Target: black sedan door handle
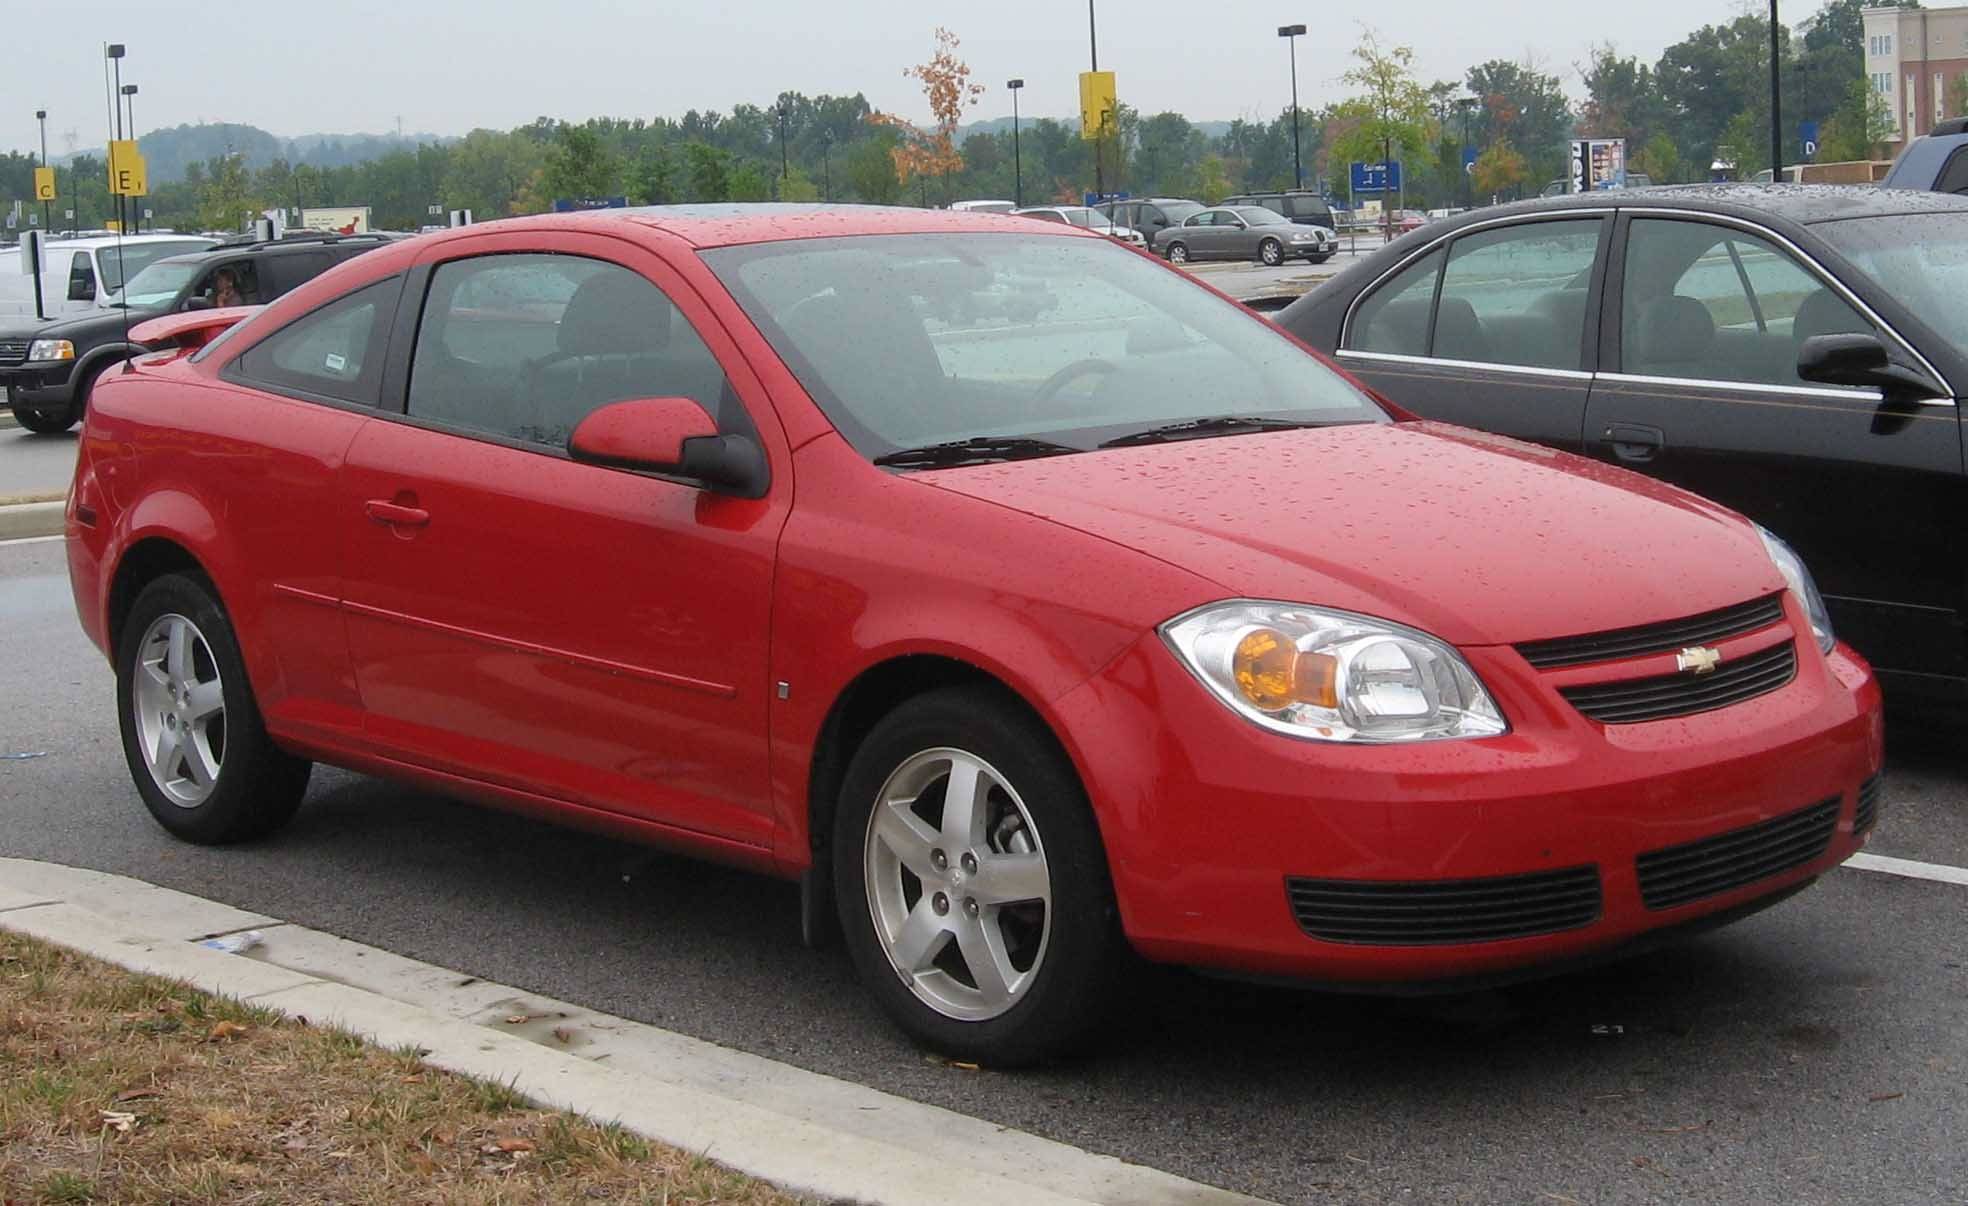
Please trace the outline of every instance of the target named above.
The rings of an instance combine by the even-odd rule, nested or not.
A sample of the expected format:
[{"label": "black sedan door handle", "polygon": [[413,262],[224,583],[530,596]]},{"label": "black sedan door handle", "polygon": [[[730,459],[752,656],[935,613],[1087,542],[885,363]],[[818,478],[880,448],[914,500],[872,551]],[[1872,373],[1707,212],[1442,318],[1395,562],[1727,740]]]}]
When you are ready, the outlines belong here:
[{"label": "black sedan door handle", "polygon": [[1641,425],[1616,423],[1607,426],[1604,432],[1604,438],[1610,445],[1615,456],[1622,461],[1633,462],[1651,461],[1665,445],[1665,434],[1661,429]]}]

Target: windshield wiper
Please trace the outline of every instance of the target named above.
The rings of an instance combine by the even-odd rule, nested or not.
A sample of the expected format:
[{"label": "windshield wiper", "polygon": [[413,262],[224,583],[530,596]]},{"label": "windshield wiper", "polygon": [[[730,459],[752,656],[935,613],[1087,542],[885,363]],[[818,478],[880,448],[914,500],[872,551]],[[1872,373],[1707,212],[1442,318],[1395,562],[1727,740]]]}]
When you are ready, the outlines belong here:
[{"label": "windshield wiper", "polygon": [[1130,433],[1107,440],[1098,445],[1102,449],[1169,442],[1222,435],[1334,425],[1333,421],[1314,421],[1238,416],[1221,416],[1175,422]]},{"label": "windshield wiper", "polygon": [[990,463],[1079,452],[1083,449],[1032,437],[1018,436],[983,436],[894,451],[874,458],[874,465],[889,467],[937,468]]}]

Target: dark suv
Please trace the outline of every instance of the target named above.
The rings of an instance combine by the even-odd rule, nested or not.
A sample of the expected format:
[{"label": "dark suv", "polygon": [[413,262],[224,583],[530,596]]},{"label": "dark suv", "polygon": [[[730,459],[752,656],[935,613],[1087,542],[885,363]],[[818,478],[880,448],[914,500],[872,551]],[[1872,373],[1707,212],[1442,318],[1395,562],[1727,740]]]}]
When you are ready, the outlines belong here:
[{"label": "dark suv", "polygon": [[1893,165],[1880,187],[1923,190],[1968,195],[1968,118],[1955,118],[1936,123],[1932,132],[1909,143]]},{"label": "dark suv", "polygon": [[1321,195],[1308,191],[1289,190],[1276,192],[1257,192],[1232,196],[1220,203],[1225,206],[1257,205],[1279,214],[1298,224],[1322,226],[1330,230],[1336,230],[1335,220],[1331,209]]},{"label": "dark suv", "polygon": [[[229,272],[242,305],[264,304],[346,260],[387,243],[388,236],[304,234],[272,241],[240,242],[157,260],[133,275],[108,308],[46,321],[28,320],[0,325],[0,376],[13,415],[23,428],[40,433],[62,432],[81,419],[92,386],[103,371],[143,349],[126,341],[126,328],[161,314],[213,307],[221,273]],[[41,358],[29,359],[30,351],[39,351]]]}]

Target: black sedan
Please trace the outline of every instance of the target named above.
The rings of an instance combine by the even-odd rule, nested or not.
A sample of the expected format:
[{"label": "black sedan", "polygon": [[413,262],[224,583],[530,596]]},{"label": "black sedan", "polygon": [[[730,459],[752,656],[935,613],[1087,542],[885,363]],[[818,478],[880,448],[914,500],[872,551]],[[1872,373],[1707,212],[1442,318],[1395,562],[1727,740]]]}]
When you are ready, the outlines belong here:
[{"label": "black sedan", "polygon": [[[1838,632],[1875,662],[1893,699],[1968,702],[1968,562],[1960,534],[1968,504],[1959,412],[1968,363],[1968,197],[1830,186],[1723,186],[1588,194],[1476,211],[1404,236],[1278,314],[1277,321],[1408,411],[1593,456],[1688,488],[1750,515],[1797,548],[1815,572]],[[1609,543],[1634,534],[1608,530]]]}]

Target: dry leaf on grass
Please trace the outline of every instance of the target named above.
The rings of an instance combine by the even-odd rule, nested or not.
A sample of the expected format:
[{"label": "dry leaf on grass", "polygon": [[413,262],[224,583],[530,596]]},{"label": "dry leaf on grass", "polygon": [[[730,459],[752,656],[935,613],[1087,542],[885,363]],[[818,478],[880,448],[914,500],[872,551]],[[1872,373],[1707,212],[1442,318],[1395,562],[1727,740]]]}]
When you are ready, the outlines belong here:
[{"label": "dry leaf on grass", "polygon": [[159,1097],[163,1095],[163,1091],[155,1088],[142,1088],[128,1090],[117,1094],[113,1100],[118,1104],[142,1099]]},{"label": "dry leaf on grass", "polygon": [[242,1024],[230,1021],[220,1021],[211,1030],[208,1036],[208,1041],[218,1042],[225,1041],[242,1036],[250,1032],[250,1028]]},{"label": "dry leaf on grass", "polygon": [[133,1113],[109,1110],[99,1110],[104,1127],[116,1130],[119,1133],[128,1133],[137,1122],[137,1115]]}]

